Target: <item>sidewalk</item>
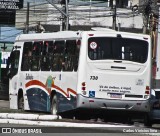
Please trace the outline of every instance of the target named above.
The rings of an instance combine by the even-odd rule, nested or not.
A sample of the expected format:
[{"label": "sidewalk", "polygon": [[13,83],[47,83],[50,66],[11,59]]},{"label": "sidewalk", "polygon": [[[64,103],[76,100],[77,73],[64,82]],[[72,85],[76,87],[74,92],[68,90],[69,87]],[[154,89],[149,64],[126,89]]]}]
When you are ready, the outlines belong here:
[{"label": "sidewalk", "polygon": [[10,105],[9,101],[5,100],[0,100],[0,109],[9,109],[9,103]]},{"label": "sidewalk", "polygon": [[72,121],[69,122],[64,119],[63,120],[61,116],[53,115],[44,115],[32,114],[28,114],[10,113],[0,113],[0,123],[11,124],[15,124],[30,125],[54,127],[69,127],[74,128],[78,127],[85,128],[104,128],[113,127],[120,128],[125,127],[132,128],[133,126],[126,125],[120,124],[110,124],[92,123]]},{"label": "sidewalk", "polygon": [[42,121],[51,121],[59,119],[63,119],[62,118],[61,116],[53,115],[47,115],[33,114],[18,113],[0,113],[0,119],[8,119],[23,120],[27,120]]}]

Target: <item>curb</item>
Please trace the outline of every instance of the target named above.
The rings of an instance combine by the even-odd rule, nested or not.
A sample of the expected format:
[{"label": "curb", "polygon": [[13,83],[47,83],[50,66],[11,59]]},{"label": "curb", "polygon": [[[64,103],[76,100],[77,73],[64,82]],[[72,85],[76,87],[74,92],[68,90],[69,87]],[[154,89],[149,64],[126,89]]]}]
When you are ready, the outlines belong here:
[{"label": "curb", "polygon": [[46,115],[32,114],[26,114],[12,113],[0,113],[0,119],[8,119],[23,120],[29,120],[44,121],[51,121],[59,119],[63,119],[62,118],[61,116],[53,115]]},{"label": "curb", "polygon": [[79,123],[63,122],[56,122],[42,121],[38,121],[26,120],[22,120],[6,119],[0,119],[0,123],[10,124],[14,124],[29,125],[43,126],[50,127],[67,127],[78,128],[76,127],[81,128],[105,128],[114,127],[118,128],[125,127],[129,128],[133,126],[122,125],[124,126],[119,125],[121,126],[116,125],[104,124],[95,124]]},{"label": "curb", "polygon": [[88,128],[93,128],[98,127],[98,128],[115,127],[133,127],[131,126],[124,125],[120,125],[112,124],[114,125],[108,124],[93,124],[83,123],[71,122],[67,122],[53,121],[55,120],[62,119],[62,117],[61,116],[53,115],[45,115],[33,114],[29,114],[13,113],[0,113],[0,123],[5,124],[13,124],[30,125],[52,127],[70,127],[77,128],[75,127]]}]

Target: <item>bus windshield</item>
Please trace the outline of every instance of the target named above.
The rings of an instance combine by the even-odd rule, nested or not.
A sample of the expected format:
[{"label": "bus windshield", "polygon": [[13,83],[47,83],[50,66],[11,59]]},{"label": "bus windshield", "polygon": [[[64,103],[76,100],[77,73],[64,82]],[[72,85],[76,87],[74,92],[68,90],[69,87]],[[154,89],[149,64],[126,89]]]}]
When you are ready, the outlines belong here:
[{"label": "bus windshield", "polygon": [[124,60],[136,62],[140,63],[144,63],[147,61],[148,53],[148,42],[146,41],[135,39],[126,38],[108,37],[93,37],[88,39],[88,55],[91,60],[111,60]]},{"label": "bus windshield", "polygon": [[9,58],[9,61],[7,65],[8,74],[10,74],[10,78],[11,78],[15,75],[17,74],[19,65],[19,60],[20,52],[18,50],[14,50],[16,51],[11,52],[11,54]]}]

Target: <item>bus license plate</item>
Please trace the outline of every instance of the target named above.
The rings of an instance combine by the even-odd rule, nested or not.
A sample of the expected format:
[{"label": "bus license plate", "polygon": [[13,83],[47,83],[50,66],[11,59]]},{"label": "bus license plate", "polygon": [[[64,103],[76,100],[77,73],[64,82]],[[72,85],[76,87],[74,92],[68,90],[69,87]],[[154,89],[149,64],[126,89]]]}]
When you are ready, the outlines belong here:
[{"label": "bus license plate", "polygon": [[113,98],[122,98],[122,95],[120,94],[110,94],[110,97]]}]

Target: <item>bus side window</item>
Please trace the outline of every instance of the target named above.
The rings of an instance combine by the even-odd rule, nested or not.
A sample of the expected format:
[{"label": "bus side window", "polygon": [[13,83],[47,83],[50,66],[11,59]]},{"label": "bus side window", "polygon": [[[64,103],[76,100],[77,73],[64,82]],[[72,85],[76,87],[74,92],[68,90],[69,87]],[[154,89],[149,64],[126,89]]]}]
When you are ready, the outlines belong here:
[{"label": "bus side window", "polygon": [[53,41],[45,41],[43,46],[42,49],[41,64],[41,70],[44,71],[50,71],[50,66],[51,68],[50,64],[51,65],[53,54],[52,56],[53,51],[52,49],[52,53],[50,50],[49,52],[49,47],[52,47],[53,45]]},{"label": "bus side window", "polygon": [[41,41],[39,42],[34,42],[33,45],[32,52],[31,67],[31,71],[39,71],[40,69],[40,64],[41,52],[43,44],[43,42]]},{"label": "bus side window", "polygon": [[64,53],[65,57],[64,55],[65,60],[65,64],[64,66],[66,71],[74,71],[72,70],[77,71],[78,65],[79,50],[79,48],[78,48],[76,40],[67,40],[66,42],[65,55]]},{"label": "bus side window", "polygon": [[65,41],[55,41],[54,45],[54,49],[53,52],[54,52],[53,56],[52,67],[51,65],[52,71],[61,71],[62,70],[63,58],[65,43]]},{"label": "bus side window", "polygon": [[22,61],[21,70],[24,71],[28,71],[30,68],[31,63],[32,49],[32,42],[25,42],[24,45],[22,57]]}]

